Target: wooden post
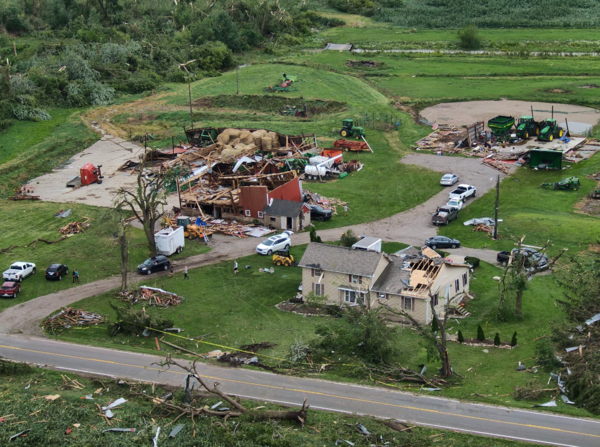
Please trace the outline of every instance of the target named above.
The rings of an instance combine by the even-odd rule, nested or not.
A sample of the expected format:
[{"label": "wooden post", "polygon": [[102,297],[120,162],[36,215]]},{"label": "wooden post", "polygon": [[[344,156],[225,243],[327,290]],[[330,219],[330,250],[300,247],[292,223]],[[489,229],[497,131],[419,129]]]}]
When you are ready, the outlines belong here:
[{"label": "wooden post", "polygon": [[193,129],[194,128],[193,119],[192,99],[191,94],[191,85],[189,77],[188,78],[188,82],[189,100],[190,115],[191,125],[191,129]]},{"label": "wooden post", "polygon": [[497,177],[496,193],[495,214],[495,222],[493,234],[493,239],[497,240],[498,236],[498,219],[499,199],[499,174]]},{"label": "wooden post", "polygon": [[182,208],[181,195],[180,182],[179,177],[176,173],[176,182],[178,195],[179,201],[179,207],[180,211]]},{"label": "wooden post", "polygon": [[236,94],[239,95],[239,70],[237,65],[236,68]]}]

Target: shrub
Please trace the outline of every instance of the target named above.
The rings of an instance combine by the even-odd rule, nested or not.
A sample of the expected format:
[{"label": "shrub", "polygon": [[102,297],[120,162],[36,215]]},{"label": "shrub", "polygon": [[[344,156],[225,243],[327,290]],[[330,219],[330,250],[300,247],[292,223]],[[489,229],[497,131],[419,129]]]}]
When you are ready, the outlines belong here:
[{"label": "shrub", "polygon": [[463,332],[459,330],[458,333],[458,342],[462,344],[463,342],[464,344],[464,337],[462,333]]},{"label": "shrub", "polygon": [[289,358],[291,363],[294,364],[305,360],[308,354],[310,348],[308,344],[304,342],[300,339],[296,339],[290,347],[290,354]]},{"label": "shrub", "polygon": [[323,306],[327,301],[328,297],[325,295],[317,295],[313,292],[311,291],[306,297],[307,304],[312,307],[319,308]]},{"label": "shrub", "polygon": [[20,104],[12,105],[12,113],[14,117],[18,120],[39,121],[43,121],[50,120],[51,116],[44,110]]},{"label": "shrub", "polygon": [[127,334],[140,335],[146,328],[162,330],[173,326],[173,321],[168,319],[157,316],[152,316],[148,314],[143,310],[136,310],[129,308],[120,307],[110,304],[113,309],[117,312],[117,322],[108,327],[109,333],[112,337],[113,336],[120,332]]},{"label": "shrub", "polygon": [[495,335],[494,340],[494,344],[495,346],[499,346],[501,343],[500,337],[498,331]]},{"label": "shrub", "polygon": [[348,230],[344,233],[343,233],[340,239],[340,245],[344,247],[352,247],[355,243],[359,241],[359,237],[355,235],[355,234],[352,230]]},{"label": "shrub", "polygon": [[515,331],[511,339],[511,344],[510,342],[511,347],[515,347],[518,343],[517,336],[517,332]]},{"label": "shrub", "polygon": [[476,257],[467,256],[466,258],[465,256],[465,263],[472,265],[472,266],[474,269],[480,266],[480,259]]},{"label": "shrub", "polygon": [[141,93],[145,91],[153,90],[159,85],[161,81],[161,77],[155,73],[151,71],[141,71],[135,73],[126,81],[125,86],[127,91],[131,93]]},{"label": "shrub", "polygon": [[233,53],[223,42],[209,42],[199,47],[192,52],[193,59],[199,60],[199,66],[202,70],[207,71],[219,70],[225,68],[231,67],[233,64]]},{"label": "shrub", "polygon": [[458,31],[459,43],[459,48],[466,50],[476,50],[481,48],[481,39],[478,32],[478,28],[474,25],[467,25]]},{"label": "shrub", "polygon": [[477,339],[481,341],[484,341],[485,339],[485,335],[483,330],[481,326],[482,325],[478,325],[477,330]]},{"label": "shrub", "polygon": [[311,226],[309,233],[310,233],[310,240],[311,242],[315,242],[322,243],[321,237],[317,235],[316,230],[314,226]]}]

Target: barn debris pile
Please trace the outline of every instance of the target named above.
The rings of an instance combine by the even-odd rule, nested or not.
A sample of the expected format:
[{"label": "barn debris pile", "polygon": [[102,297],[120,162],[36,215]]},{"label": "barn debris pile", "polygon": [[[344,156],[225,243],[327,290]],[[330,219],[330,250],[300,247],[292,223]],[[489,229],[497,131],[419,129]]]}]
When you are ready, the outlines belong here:
[{"label": "barn debris pile", "polygon": [[180,305],[183,298],[173,293],[165,291],[161,289],[147,286],[142,286],[135,292],[121,292],[119,297],[121,301],[131,304],[135,304],[139,302],[143,302],[148,305],[152,306],[167,307],[174,307]]},{"label": "barn debris pile", "polygon": [[62,235],[67,235],[84,233],[86,228],[90,226],[88,222],[92,219],[86,217],[86,220],[82,222],[71,222],[58,230]]},{"label": "barn debris pile", "polygon": [[69,307],[67,308],[63,308],[61,311],[42,322],[42,327],[46,330],[67,329],[74,326],[91,325],[95,325],[103,323],[106,321],[104,317],[95,313]]}]

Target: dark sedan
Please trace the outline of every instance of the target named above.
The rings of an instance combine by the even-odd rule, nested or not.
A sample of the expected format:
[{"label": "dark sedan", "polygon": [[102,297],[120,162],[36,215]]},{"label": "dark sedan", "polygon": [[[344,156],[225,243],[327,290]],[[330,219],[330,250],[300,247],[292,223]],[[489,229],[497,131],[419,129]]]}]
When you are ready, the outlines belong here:
[{"label": "dark sedan", "polygon": [[60,280],[67,275],[69,271],[67,266],[62,264],[52,264],[46,269],[45,276],[46,280]]},{"label": "dark sedan", "polygon": [[320,222],[331,219],[332,213],[331,209],[325,209],[319,205],[311,204],[307,204],[310,210],[311,219],[316,220]]},{"label": "dark sedan", "polygon": [[137,269],[138,273],[150,275],[152,273],[158,271],[166,271],[170,269],[171,263],[167,256],[159,255],[155,257],[149,258],[143,263],[139,265]]},{"label": "dark sedan", "polygon": [[433,249],[440,248],[460,248],[460,241],[455,239],[450,238],[443,236],[436,236],[430,238],[425,241],[425,245]]}]

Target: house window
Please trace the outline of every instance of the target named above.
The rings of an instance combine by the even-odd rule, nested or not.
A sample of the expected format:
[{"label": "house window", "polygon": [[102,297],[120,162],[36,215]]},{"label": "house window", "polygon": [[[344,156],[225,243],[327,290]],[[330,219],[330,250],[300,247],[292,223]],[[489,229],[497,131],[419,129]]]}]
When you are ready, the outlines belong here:
[{"label": "house window", "polygon": [[320,277],[322,275],[323,271],[320,269],[312,269],[311,272],[311,276],[314,277]]},{"label": "house window", "polygon": [[258,218],[262,218],[264,217],[264,213],[260,211],[258,211]]},{"label": "house window", "polygon": [[468,282],[468,280],[467,273],[463,273],[462,277],[463,281],[463,286],[466,286]]},{"label": "house window", "polygon": [[366,292],[360,292],[352,290],[344,289],[340,289],[343,296],[344,303],[352,305],[364,304],[366,296]]},{"label": "house window", "polygon": [[276,222],[277,218],[276,220],[276,217],[270,217],[270,221],[272,222]]},{"label": "house window", "polygon": [[439,297],[437,292],[436,294],[434,294],[432,298],[433,300],[433,305],[436,306],[439,304]]},{"label": "house window", "polygon": [[251,210],[245,210],[245,216],[250,217],[251,215]]},{"label": "house window", "polygon": [[353,284],[362,284],[362,277],[359,275],[349,275],[349,282]]},{"label": "house window", "polygon": [[457,278],[457,280],[455,280],[455,288],[456,292],[459,292],[460,288],[460,282]]},{"label": "house window", "polygon": [[313,290],[314,294],[318,296],[322,296],[324,291],[324,285],[322,284],[317,283],[313,283]]},{"label": "house window", "polygon": [[415,300],[411,297],[402,297],[402,306],[404,310],[414,311],[413,304],[413,300]]}]

